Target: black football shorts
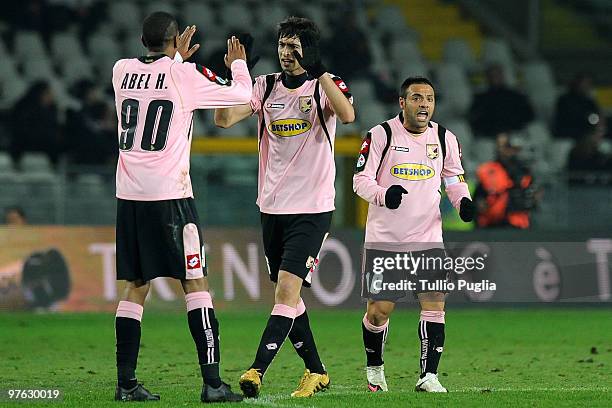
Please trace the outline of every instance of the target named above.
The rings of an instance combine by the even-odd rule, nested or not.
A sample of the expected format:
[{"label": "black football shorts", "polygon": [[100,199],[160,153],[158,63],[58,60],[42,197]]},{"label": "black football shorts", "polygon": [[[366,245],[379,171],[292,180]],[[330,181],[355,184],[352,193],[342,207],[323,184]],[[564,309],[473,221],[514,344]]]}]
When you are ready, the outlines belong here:
[{"label": "black football shorts", "polygon": [[261,218],[264,248],[270,278],[273,282],[277,282],[279,270],[285,270],[303,279],[303,286],[311,287],[311,275],[316,269],[318,265],[318,255],[331,226],[332,212],[325,213],[303,214],[271,214],[261,213]]},{"label": "black football shorts", "polygon": [[116,262],[117,280],[134,281],[138,280],[147,281],[160,277],[168,277],[182,280],[200,278],[207,275],[203,242],[197,213],[193,198],[157,201],[137,201],[117,199],[116,242]]}]

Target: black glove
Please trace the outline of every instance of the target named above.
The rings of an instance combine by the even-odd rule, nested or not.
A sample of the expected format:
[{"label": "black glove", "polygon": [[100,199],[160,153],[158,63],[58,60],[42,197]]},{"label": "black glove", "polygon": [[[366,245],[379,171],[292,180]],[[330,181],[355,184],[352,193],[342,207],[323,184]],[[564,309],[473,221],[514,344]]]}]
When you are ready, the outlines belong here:
[{"label": "black glove", "polygon": [[326,67],[322,64],[321,60],[318,40],[310,33],[304,33],[300,36],[300,40],[302,51],[302,56],[295,49],[292,53],[302,68],[304,68],[312,77],[317,78],[321,77],[327,71]]},{"label": "black glove", "polygon": [[475,215],[476,209],[473,201],[466,197],[461,198],[459,214],[461,219],[465,222],[469,222],[473,221]]},{"label": "black glove", "polygon": [[385,204],[387,208],[392,209],[397,209],[402,201],[402,195],[409,193],[402,186],[398,185],[391,185],[387,190],[385,194]]},{"label": "black glove", "polygon": [[[253,52],[254,40],[253,36],[249,33],[242,33],[237,35],[240,42],[245,48],[246,56],[247,60],[246,61],[249,72],[256,65],[260,58],[260,57]],[[226,79],[233,79],[232,76],[231,69],[226,67]]]}]

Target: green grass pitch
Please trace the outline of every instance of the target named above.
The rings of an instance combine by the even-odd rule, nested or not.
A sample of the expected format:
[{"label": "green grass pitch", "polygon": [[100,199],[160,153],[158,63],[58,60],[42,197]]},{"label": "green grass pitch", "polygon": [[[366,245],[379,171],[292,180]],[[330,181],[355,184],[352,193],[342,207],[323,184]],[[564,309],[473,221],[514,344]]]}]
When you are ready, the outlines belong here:
[{"label": "green grass pitch", "polygon": [[[356,311],[318,310],[310,313],[320,353],[330,373],[332,384],[329,390],[310,399],[294,400],[289,397],[303,371],[302,362],[287,342],[266,375],[260,399],[247,401],[246,405],[280,407],[389,407],[484,406],[488,407],[523,406],[550,407],[569,406],[612,407],[612,327],[609,309],[583,309],[453,310],[447,311],[446,345],[440,368],[440,380],[450,391],[445,396],[413,392],[418,368],[417,310],[399,310],[392,316],[389,337],[385,352],[386,370],[390,392],[371,394],[365,392],[364,354],[362,350],[360,321],[364,312]],[[10,314],[0,314],[0,389],[58,388],[64,393],[63,401],[36,403],[37,406],[101,407],[118,405],[112,401],[115,381],[113,316],[108,314]],[[146,404],[161,407],[200,406],[199,399],[201,384],[194,346],[188,331],[185,314],[145,310],[138,377],[148,388],[161,394],[163,400]],[[217,311],[221,326],[222,375],[236,390],[238,378],[251,362],[268,314],[264,311]],[[10,407],[24,406],[4,398],[0,405]]]}]

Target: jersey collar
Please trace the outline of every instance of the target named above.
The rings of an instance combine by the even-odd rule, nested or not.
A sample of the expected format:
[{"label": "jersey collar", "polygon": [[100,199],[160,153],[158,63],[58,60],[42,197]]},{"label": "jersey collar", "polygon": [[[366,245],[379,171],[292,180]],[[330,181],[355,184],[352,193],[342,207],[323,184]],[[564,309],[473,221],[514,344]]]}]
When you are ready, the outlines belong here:
[{"label": "jersey collar", "polygon": [[144,56],[138,57],[138,60],[143,63],[148,64],[156,61],[164,57],[167,57],[167,55],[163,54],[155,54],[157,55]]}]

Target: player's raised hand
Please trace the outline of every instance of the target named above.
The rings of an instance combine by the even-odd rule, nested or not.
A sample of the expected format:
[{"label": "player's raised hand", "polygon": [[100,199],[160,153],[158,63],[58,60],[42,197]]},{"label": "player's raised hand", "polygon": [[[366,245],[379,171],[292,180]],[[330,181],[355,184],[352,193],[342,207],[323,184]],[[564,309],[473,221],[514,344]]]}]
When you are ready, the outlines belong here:
[{"label": "player's raised hand", "polygon": [[179,52],[183,60],[187,60],[189,58],[200,48],[200,44],[195,44],[190,47],[191,40],[196,31],[196,25],[192,25],[186,27],[184,31],[178,36],[177,45],[177,52]]},{"label": "player's raised hand", "polygon": [[403,194],[407,194],[409,192],[405,188],[400,185],[391,185],[387,190],[385,194],[385,206],[390,209],[397,209],[401,203]]},{"label": "player's raised hand", "polygon": [[318,39],[311,33],[306,32],[300,35],[300,40],[302,52],[301,54],[296,50],[292,51],[294,56],[302,68],[304,68],[312,77],[317,78],[321,77],[327,70],[321,61]]},{"label": "player's raised hand", "polygon": [[238,59],[246,60],[246,54],[245,47],[240,43],[239,39],[234,36],[227,40],[227,52],[225,55],[224,60],[226,67],[230,68],[232,63],[233,62]]}]

